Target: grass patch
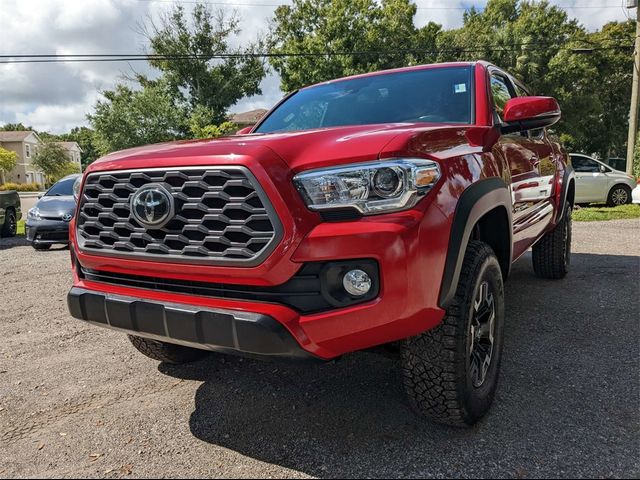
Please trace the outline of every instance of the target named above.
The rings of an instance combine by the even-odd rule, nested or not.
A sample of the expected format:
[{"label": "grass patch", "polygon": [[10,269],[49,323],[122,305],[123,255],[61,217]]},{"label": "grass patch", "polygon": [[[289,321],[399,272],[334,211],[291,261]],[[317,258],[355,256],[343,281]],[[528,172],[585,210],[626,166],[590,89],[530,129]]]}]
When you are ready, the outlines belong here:
[{"label": "grass patch", "polygon": [[25,227],[26,221],[24,220],[19,220],[17,226],[17,235],[21,235],[24,236],[25,234]]},{"label": "grass patch", "polygon": [[591,221],[599,221],[640,218],[640,204],[628,204],[615,207],[607,207],[602,205],[598,205],[582,208],[577,208],[573,213],[573,220],[586,222]]}]

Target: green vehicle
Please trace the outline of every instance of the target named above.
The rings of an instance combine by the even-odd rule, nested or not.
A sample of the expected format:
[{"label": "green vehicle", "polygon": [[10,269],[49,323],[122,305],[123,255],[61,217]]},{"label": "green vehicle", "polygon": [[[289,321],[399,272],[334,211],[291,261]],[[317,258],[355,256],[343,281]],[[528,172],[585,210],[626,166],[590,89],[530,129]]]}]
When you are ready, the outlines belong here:
[{"label": "green vehicle", "polygon": [[12,237],[16,235],[17,229],[17,223],[22,217],[20,198],[16,191],[0,191],[0,237]]}]

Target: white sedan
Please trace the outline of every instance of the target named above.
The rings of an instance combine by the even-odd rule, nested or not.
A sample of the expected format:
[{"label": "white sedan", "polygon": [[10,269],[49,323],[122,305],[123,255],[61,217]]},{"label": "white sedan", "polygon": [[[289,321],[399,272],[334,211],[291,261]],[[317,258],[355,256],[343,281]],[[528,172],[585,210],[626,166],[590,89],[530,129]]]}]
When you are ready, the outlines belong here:
[{"label": "white sedan", "polygon": [[637,185],[635,178],[621,171],[615,170],[604,163],[585,155],[584,154],[570,154],[571,163],[574,169],[576,177],[575,204],[605,203],[609,206],[616,206],[631,203],[632,199],[632,191]]}]

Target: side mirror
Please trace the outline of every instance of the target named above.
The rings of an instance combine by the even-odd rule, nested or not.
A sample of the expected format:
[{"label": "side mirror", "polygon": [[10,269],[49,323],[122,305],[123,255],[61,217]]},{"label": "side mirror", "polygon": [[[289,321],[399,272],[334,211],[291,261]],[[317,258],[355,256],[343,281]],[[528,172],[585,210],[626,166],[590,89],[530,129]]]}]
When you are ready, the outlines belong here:
[{"label": "side mirror", "polygon": [[556,99],[549,97],[538,97],[530,96],[528,97],[518,97],[510,99],[505,105],[503,113],[503,123],[500,130],[504,133],[509,133],[542,128],[550,126],[558,122],[561,116],[561,111]]},{"label": "side mirror", "polygon": [[245,135],[251,132],[253,126],[247,126],[249,127],[245,127],[240,130],[236,132],[236,135]]}]

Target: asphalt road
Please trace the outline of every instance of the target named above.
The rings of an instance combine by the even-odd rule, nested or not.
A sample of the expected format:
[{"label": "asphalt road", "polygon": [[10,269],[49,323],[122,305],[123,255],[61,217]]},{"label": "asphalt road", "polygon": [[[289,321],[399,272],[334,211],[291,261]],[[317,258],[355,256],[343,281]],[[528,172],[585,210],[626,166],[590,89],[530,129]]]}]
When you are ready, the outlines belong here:
[{"label": "asphalt road", "polygon": [[442,427],[413,416],[403,396],[396,361],[373,354],[355,354],[334,363],[318,365],[271,363],[214,355],[190,366],[168,367],[137,354],[124,335],[79,323],[66,314],[65,295],[70,283],[68,251],[35,252],[20,241],[0,240],[0,477],[202,477],[635,477],[640,477],[640,222],[634,220],[575,224],[572,272],[566,280],[554,282],[534,278],[528,256],[518,261],[506,288],[507,318],[504,359],[499,391],[493,410],[481,424],[467,431]]}]

